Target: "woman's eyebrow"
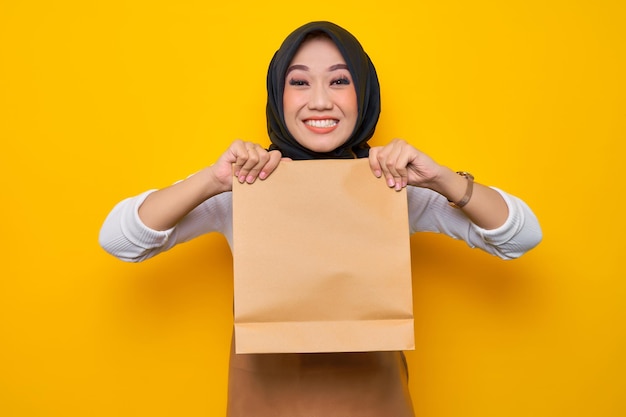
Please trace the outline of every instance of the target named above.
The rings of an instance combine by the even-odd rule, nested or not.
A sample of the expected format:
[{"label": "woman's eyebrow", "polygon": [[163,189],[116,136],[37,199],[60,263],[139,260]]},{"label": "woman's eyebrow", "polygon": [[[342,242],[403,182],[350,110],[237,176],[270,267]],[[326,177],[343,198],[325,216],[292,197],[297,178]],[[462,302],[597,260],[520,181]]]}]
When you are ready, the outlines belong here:
[{"label": "woman's eyebrow", "polygon": [[[294,70],[298,70],[309,71],[309,67],[305,65],[297,64],[290,66],[287,70],[285,75],[288,75],[290,72]],[[330,72],[341,69],[348,69],[348,66],[345,64],[336,64],[329,67],[328,72]]]},{"label": "woman's eyebrow", "polygon": [[308,71],[309,69],[310,68],[304,65],[291,65],[287,70],[285,75],[288,75],[291,71],[295,70],[299,70]]}]

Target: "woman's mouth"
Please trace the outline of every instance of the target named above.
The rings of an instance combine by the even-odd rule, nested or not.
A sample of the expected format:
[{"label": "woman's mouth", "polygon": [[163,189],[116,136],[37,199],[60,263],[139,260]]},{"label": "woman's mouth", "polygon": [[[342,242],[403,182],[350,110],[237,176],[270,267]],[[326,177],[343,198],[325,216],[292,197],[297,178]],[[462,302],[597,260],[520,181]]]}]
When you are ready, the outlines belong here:
[{"label": "woman's mouth", "polygon": [[327,133],[333,130],[338,126],[339,122],[337,119],[308,119],[304,121],[305,126],[310,130],[316,133]]}]

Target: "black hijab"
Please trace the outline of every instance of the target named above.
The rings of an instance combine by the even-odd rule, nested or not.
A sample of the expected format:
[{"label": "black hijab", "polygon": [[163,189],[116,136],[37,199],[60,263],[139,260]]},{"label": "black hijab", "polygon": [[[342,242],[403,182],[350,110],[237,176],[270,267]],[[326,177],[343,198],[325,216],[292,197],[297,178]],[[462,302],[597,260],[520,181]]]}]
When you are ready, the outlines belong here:
[{"label": "black hijab", "polygon": [[[311,159],[342,159],[367,157],[369,153],[368,140],[373,136],[380,113],[380,90],[376,71],[370,59],[359,42],[351,33],[331,22],[318,21],[306,24],[297,29],[288,36],[274,55],[270,63],[267,76],[268,101],[266,110],[268,131],[271,142],[270,150],[280,150],[283,156],[296,160]],[[345,143],[333,151],[326,153],[314,152],[299,144],[288,130],[284,120],[283,99],[286,72],[293,58],[306,37],[313,33],[324,33],[335,43],[346,62],[354,83],[358,105],[358,116],[354,131]]]}]

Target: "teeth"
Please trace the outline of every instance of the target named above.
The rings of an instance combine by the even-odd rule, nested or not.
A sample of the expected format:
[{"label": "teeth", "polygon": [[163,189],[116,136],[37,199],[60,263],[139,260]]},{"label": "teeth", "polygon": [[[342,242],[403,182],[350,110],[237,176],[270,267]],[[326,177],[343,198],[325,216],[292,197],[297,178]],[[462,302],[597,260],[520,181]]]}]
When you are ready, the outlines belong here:
[{"label": "teeth", "polygon": [[324,128],[331,127],[337,125],[337,121],[333,119],[328,119],[324,120],[306,120],[305,123],[310,126],[320,128]]}]

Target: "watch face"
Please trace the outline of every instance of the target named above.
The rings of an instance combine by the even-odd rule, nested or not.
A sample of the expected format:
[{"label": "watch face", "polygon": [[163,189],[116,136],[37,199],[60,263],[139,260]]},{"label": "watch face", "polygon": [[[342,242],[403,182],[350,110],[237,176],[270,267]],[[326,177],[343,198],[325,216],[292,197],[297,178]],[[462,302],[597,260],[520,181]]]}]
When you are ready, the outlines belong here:
[{"label": "watch face", "polygon": [[470,173],[465,171],[457,171],[457,175],[458,174],[467,178],[471,180],[474,180],[474,176]]}]

